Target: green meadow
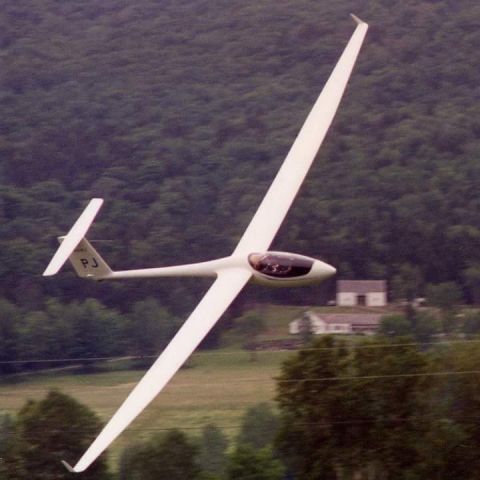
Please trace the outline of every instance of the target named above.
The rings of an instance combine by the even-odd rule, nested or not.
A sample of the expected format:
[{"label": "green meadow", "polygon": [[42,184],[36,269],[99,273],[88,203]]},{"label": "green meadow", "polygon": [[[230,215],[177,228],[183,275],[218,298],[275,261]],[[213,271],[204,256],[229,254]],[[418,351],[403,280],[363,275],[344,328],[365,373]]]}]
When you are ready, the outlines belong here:
[{"label": "green meadow", "polygon": [[[114,467],[120,453],[128,444],[168,429],[177,428],[184,430],[192,436],[199,435],[202,427],[209,423],[216,423],[229,438],[234,438],[238,431],[242,416],[247,408],[259,402],[273,402],[275,395],[275,378],[279,373],[282,361],[292,353],[273,351],[258,352],[254,361],[248,352],[228,349],[195,353],[163,391],[117,440],[110,450],[110,459]],[[0,384],[0,410],[12,413],[17,412],[28,399],[41,399],[51,389],[57,389],[70,395],[91,408],[105,421],[114,413],[143,374],[145,370],[111,370],[113,371],[85,375],[71,374],[40,375],[20,378],[16,383]]]}]

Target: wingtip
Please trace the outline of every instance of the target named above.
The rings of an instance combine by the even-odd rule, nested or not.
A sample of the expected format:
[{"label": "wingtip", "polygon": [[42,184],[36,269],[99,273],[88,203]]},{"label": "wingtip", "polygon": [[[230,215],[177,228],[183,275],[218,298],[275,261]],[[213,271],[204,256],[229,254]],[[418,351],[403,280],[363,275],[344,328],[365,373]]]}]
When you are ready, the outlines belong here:
[{"label": "wingtip", "polygon": [[74,468],[70,466],[70,464],[63,460],[61,462],[67,470],[71,473],[76,473],[75,469]]},{"label": "wingtip", "polygon": [[367,23],[365,22],[359,18],[359,17],[352,13],[350,13],[350,15],[357,25],[362,25]]},{"label": "wingtip", "polygon": [[56,275],[58,273],[59,269],[54,267],[50,265],[48,265],[44,272],[43,271],[42,276],[47,277]]}]

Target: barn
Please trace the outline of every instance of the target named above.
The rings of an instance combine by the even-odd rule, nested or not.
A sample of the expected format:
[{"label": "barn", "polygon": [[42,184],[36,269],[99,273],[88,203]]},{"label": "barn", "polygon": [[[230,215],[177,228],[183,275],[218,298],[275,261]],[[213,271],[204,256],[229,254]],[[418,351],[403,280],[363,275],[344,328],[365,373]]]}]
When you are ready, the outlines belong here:
[{"label": "barn", "polygon": [[387,302],[387,285],[385,280],[339,280],[337,283],[337,289],[336,302],[337,306],[346,306],[350,307],[355,306],[382,307],[386,306]]}]

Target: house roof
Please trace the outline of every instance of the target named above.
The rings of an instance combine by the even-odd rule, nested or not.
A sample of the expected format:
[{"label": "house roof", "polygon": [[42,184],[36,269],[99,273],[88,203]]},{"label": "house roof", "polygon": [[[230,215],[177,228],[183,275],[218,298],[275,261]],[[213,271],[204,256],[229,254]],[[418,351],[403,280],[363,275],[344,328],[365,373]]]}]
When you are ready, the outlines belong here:
[{"label": "house roof", "polygon": [[387,292],[386,281],[384,280],[338,280],[337,283],[337,292],[340,293],[348,292],[350,293],[365,294],[373,292]]}]

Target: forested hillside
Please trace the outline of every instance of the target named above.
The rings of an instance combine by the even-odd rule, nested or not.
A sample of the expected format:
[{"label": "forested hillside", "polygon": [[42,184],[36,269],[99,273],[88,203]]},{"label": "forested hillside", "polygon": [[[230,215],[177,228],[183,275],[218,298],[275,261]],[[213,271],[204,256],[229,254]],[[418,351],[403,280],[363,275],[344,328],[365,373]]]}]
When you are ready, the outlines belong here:
[{"label": "forested hillside", "polygon": [[[480,200],[478,193],[480,137],[480,5],[475,0],[407,0],[400,2],[377,0],[298,1],[156,0],[82,0],[3,0],[0,16],[0,278],[0,295],[30,310],[42,310],[46,299],[54,296],[63,302],[94,296],[108,306],[124,310],[149,295],[177,314],[191,309],[205,283],[152,281],[101,286],[79,281],[68,271],[51,280],[40,276],[56,246],[55,237],[68,229],[90,196],[103,196],[107,201],[90,237],[109,241],[97,245],[111,264],[119,268],[151,266],[203,260],[230,253],[273,178],[297,132],[355,26],[347,14],[352,10],[372,25],[338,115],[308,179],[273,247],[321,257],[338,267],[340,278],[387,278],[397,285],[413,280],[420,294],[427,283],[457,281],[469,301],[480,276]],[[279,298],[313,301],[319,290],[273,293]]]}]

